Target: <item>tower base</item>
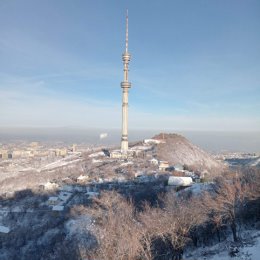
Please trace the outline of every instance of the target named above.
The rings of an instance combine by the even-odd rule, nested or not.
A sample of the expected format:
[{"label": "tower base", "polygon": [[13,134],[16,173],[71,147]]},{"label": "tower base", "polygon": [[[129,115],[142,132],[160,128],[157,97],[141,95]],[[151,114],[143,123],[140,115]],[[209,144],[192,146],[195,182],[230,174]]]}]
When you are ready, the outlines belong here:
[{"label": "tower base", "polygon": [[121,145],[121,152],[123,153],[127,153],[128,151],[128,141],[127,140],[123,140],[122,138]]},{"label": "tower base", "polygon": [[110,158],[117,159],[126,159],[133,158],[134,156],[134,151],[129,150],[125,151],[118,150],[114,150],[110,152]]}]

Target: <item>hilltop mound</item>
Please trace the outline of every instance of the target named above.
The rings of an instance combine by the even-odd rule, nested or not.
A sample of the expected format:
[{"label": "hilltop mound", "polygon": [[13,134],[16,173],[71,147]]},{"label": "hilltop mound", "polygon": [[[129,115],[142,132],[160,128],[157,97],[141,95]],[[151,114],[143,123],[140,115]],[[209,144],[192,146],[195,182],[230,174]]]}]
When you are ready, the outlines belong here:
[{"label": "hilltop mound", "polygon": [[185,165],[190,169],[201,172],[206,171],[211,175],[215,175],[222,172],[225,167],[222,163],[217,161],[213,158],[206,152],[201,149],[182,136],[177,134],[165,134],[161,133],[161,134],[154,136],[153,139],[159,140],[163,141],[156,145],[157,149],[157,156],[159,160],[164,160],[168,161],[170,165],[180,164]]}]

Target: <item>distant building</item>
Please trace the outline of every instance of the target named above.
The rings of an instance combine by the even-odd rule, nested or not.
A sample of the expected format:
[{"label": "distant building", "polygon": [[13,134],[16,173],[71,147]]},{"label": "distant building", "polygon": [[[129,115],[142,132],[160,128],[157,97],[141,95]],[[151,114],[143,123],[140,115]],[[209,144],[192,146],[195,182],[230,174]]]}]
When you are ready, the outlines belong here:
[{"label": "distant building", "polygon": [[31,141],[30,146],[35,148],[38,147],[39,143],[37,142],[32,142]]},{"label": "distant building", "polygon": [[63,202],[61,203],[65,203],[71,198],[72,194],[71,192],[61,191],[59,195],[59,199]]},{"label": "distant building", "polygon": [[13,152],[13,158],[21,158],[22,156],[22,151],[20,150],[16,150],[14,151]]},{"label": "distant building", "polygon": [[64,206],[60,205],[56,205],[52,207],[52,210],[55,211],[63,211],[64,210]]},{"label": "distant building", "polygon": [[146,157],[147,153],[152,150],[152,146],[140,145],[139,146],[135,146],[129,149],[128,152],[131,155],[129,156],[136,157],[142,157],[142,158]]},{"label": "distant building", "polygon": [[77,145],[75,144],[73,144],[72,148],[72,152],[76,152],[77,148]]},{"label": "distant building", "polygon": [[57,197],[50,197],[48,200],[48,204],[51,205],[55,205],[59,203],[59,198]]},{"label": "distant building", "polygon": [[166,169],[167,167],[168,169],[169,165],[168,161],[159,161],[159,170],[161,171],[165,171]]},{"label": "distant building", "polygon": [[14,150],[12,153],[13,156],[11,156],[15,159],[16,158],[25,158],[34,157],[34,156],[36,153],[36,151],[31,149],[29,150]]},{"label": "distant building", "polygon": [[157,159],[153,158],[150,160],[149,161],[150,163],[154,165],[158,165],[159,163],[159,161]]},{"label": "distant building", "polygon": [[68,152],[66,148],[62,148],[60,149],[56,149],[55,153],[57,157],[58,156],[62,156],[62,157],[66,156]]},{"label": "distant building", "polygon": [[121,150],[114,150],[110,152],[110,158],[117,159],[125,159],[133,157],[134,153],[133,151],[128,150],[128,152],[126,153],[122,153]]},{"label": "distant building", "polygon": [[1,150],[0,153],[0,158],[5,160],[8,159],[8,151],[6,150]]}]

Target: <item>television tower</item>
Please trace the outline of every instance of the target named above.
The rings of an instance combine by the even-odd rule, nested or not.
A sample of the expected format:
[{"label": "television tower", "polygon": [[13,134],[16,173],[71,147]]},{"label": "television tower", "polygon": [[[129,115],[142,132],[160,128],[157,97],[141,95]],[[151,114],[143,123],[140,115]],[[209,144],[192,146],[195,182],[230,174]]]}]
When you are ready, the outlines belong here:
[{"label": "television tower", "polygon": [[122,129],[121,148],[121,153],[123,154],[127,154],[128,150],[128,89],[131,88],[131,84],[128,80],[128,67],[131,57],[130,53],[128,51],[128,11],[127,9],[126,20],[126,32],[125,47],[125,51],[122,55],[122,57],[124,68],[124,80],[125,81],[121,82],[121,87],[123,91],[122,96]]}]

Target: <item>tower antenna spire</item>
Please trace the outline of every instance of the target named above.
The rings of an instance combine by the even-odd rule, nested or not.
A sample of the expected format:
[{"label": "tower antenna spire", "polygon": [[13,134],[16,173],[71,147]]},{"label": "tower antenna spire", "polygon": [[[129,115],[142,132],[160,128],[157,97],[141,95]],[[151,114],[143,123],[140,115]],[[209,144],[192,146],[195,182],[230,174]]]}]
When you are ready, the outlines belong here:
[{"label": "tower antenna spire", "polygon": [[127,54],[128,50],[128,8],[126,11],[126,39],[125,44],[126,42],[126,49],[125,51]]}]

